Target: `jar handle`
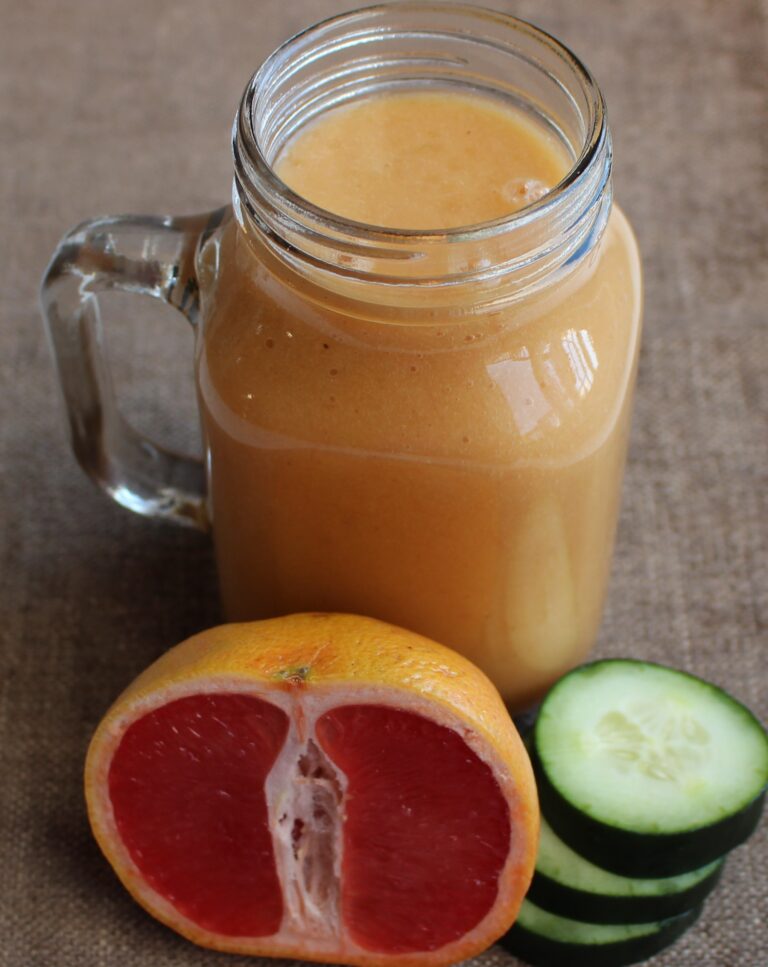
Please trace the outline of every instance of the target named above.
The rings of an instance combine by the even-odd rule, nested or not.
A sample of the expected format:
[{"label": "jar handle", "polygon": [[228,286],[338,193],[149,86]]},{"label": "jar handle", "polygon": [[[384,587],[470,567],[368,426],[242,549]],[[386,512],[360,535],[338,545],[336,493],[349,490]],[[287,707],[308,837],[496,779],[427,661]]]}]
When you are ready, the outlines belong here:
[{"label": "jar handle", "polygon": [[181,311],[193,326],[198,322],[199,296],[195,259],[199,245],[221,222],[227,209],[214,212],[190,217],[150,216],[126,216],[104,217],[84,222],[62,238],[42,281],[41,305],[65,403],[74,453],[83,470],[119,504],[137,513],[207,530],[204,465],[199,458],[172,453],[137,432],[123,417],[117,406],[105,351],[98,293],[108,289],[139,293],[161,299]]}]

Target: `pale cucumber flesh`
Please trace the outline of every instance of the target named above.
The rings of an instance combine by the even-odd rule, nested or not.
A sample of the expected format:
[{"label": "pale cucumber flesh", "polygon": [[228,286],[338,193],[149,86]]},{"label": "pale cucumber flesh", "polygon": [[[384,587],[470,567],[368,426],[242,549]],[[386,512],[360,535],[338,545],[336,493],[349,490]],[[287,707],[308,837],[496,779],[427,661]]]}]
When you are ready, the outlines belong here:
[{"label": "pale cucumber flesh", "polygon": [[535,729],[535,749],[542,768],[556,792],[582,813],[599,822],[640,834],[670,834],[711,826],[745,809],[762,793],[768,780],[768,738],[762,726],[746,708],[718,688],[685,673],[633,660],[614,660],[588,664],[564,677],[550,692],[543,703]]}]

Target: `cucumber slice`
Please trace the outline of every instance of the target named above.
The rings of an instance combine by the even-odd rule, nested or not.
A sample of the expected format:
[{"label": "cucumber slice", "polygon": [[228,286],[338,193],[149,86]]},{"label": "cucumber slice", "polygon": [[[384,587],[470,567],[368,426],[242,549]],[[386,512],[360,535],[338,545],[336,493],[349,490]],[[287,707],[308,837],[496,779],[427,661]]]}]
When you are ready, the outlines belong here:
[{"label": "cucumber slice", "polygon": [[712,890],[721,876],[724,861],[718,860],[698,870],[668,878],[643,879],[622,877],[599,868],[570,849],[554,832],[542,816],[540,841],[535,874],[527,895],[534,904],[552,913],[582,921],[603,924],[626,924],[645,923],[671,918],[699,905]]},{"label": "cucumber slice", "polygon": [[609,871],[629,877],[666,877],[701,868],[744,841],[754,831],[762,810],[768,776],[768,738],[762,726],[746,708],[722,690],[691,675],[649,663],[625,659],[600,661],[578,668],[561,679],[544,698],[534,731],[533,750],[542,810],[555,832],[581,855]]},{"label": "cucumber slice", "polygon": [[514,955],[537,967],[623,967],[647,959],[673,943],[694,923],[700,912],[699,907],[677,917],[653,923],[626,925],[593,925],[557,916],[541,909],[525,899],[516,922],[500,943]]}]

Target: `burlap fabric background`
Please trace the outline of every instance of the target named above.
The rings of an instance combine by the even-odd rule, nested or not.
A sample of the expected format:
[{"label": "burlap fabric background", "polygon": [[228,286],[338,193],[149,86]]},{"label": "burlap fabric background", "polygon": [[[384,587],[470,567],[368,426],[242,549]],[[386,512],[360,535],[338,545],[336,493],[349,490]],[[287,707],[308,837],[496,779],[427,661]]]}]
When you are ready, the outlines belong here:
[{"label": "burlap fabric background", "polygon": [[[345,7],[334,0],[155,0],[1,1],[0,6],[0,313],[0,535],[0,965],[6,967],[235,967],[248,961],[196,949],[145,915],[123,892],[89,837],[80,788],[83,753],[98,718],[121,688],[165,647],[218,620],[210,546],[203,536],[147,522],[115,507],[84,479],[70,454],[36,301],[38,280],[60,234],[85,216],[108,212],[189,212],[215,207],[229,197],[229,125],[242,88],[261,57],[297,28]],[[615,136],[617,194],[636,227],[645,259],[647,312],[634,432],[613,579],[598,654],[643,655],[691,670],[721,683],[765,718],[767,712],[765,648],[768,614],[768,408],[766,110],[766,10],[757,0],[639,0],[635,2],[497,3],[540,24],[570,44],[592,66],[606,95]],[[136,423],[165,440],[194,441],[189,334],[174,313],[116,301],[107,308],[119,322],[108,330],[126,408]],[[700,924],[656,963],[670,967],[764,967],[768,962],[768,846],[764,829],[732,861]],[[495,948],[474,962],[485,967],[515,964]]]}]

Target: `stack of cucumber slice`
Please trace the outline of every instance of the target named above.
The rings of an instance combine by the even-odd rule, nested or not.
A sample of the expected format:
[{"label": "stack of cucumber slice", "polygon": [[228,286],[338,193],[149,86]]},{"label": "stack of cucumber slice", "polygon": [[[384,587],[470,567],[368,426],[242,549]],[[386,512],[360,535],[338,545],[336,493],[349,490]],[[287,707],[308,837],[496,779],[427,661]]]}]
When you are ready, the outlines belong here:
[{"label": "stack of cucumber slice", "polygon": [[620,967],[642,961],[672,943],[698,918],[703,900],[721,877],[725,854],[748,838],[759,822],[768,781],[768,735],[750,711],[722,690],[689,674],[635,660],[606,660],[583,666],[563,677],[544,698],[529,743],[538,784],[542,815],[542,832],[535,876],[516,923],[502,942],[513,953],[536,967]]}]

